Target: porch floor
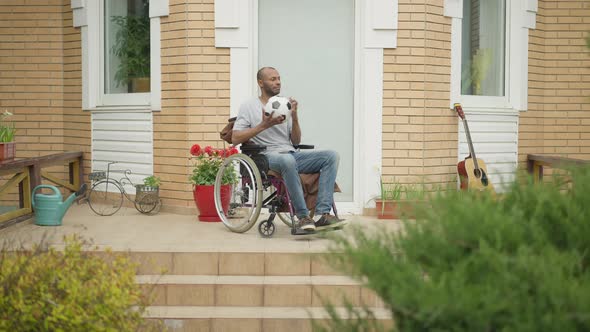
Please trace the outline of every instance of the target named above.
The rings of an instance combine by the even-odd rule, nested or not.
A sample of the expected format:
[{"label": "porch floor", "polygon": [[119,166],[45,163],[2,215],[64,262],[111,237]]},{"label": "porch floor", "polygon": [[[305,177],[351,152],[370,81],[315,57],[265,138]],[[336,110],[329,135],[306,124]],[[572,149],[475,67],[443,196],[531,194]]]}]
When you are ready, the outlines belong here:
[{"label": "porch floor", "polygon": [[[221,222],[200,222],[195,215],[183,215],[161,212],[155,215],[143,215],[132,207],[123,207],[115,215],[106,217],[94,214],[86,204],[73,204],[66,214],[61,226],[36,226],[33,219],[9,227],[0,231],[0,246],[5,244],[28,247],[44,238],[48,244],[57,248],[63,247],[64,236],[77,234],[100,249],[110,248],[115,251],[154,252],[273,252],[310,253],[325,252],[331,241],[320,235],[292,236],[288,227],[276,218],[276,232],[272,238],[262,238],[259,234],[256,225],[246,233],[232,233]],[[349,233],[351,225],[360,225],[369,229],[381,226],[394,230],[401,228],[401,222],[397,220],[380,220],[375,217],[344,215],[349,225],[339,232]],[[258,221],[266,217],[262,213]]]}]

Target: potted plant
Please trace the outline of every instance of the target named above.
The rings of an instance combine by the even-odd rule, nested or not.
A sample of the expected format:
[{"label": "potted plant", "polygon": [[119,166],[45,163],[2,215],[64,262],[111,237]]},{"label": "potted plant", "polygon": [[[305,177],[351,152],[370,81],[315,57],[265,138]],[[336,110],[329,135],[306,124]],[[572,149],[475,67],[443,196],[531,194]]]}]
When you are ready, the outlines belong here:
[{"label": "potted plant", "polygon": [[[491,51],[488,49],[477,49],[476,53],[472,57],[471,61],[464,64],[465,68],[471,69],[463,71],[462,84],[462,93],[467,94],[482,95],[482,83],[487,77],[492,60]],[[471,87],[472,91],[468,91]]]},{"label": "potted plant", "polygon": [[13,114],[7,111],[3,112],[5,113],[0,114],[0,160],[9,160],[15,158],[15,148],[16,144],[14,141],[14,137],[16,130],[14,122],[5,120],[13,115]]},{"label": "potted plant", "polygon": [[146,187],[155,188],[159,188],[161,181],[162,180],[158,177],[152,175],[143,179],[144,185]]},{"label": "potted plant", "polygon": [[[191,159],[195,160],[190,180],[193,185],[193,196],[199,213],[198,220],[206,222],[217,222],[221,221],[215,207],[214,194],[214,185],[217,174],[223,162],[223,159],[239,152],[235,147],[230,147],[226,149],[216,149],[209,146],[202,149],[197,143],[190,148]],[[237,175],[235,169],[231,168],[227,168],[222,179],[221,197],[223,210],[227,213],[229,205],[231,185],[237,182]]]},{"label": "potted plant", "polygon": [[136,189],[136,195],[135,200],[137,209],[143,213],[155,213],[159,212],[159,208],[161,204],[159,196],[160,178],[153,175],[147,177],[143,179],[143,184],[139,184],[135,185]]},{"label": "potted plant", "polygon": [[400,219],[407,218],[412,219],[416,217],[416,207],[424,204],[425,197],[425,193],[422,186],[414,185],[411,184],[405,185],[395,182],[384,182],[382,177],[381,180],[381,196],[375,200],[378,219]]},{"label": "potted plant", "polygon": [[115,42],[110,51],[120,60],[114,78],[117,85],[129,86],[128,92],[150,92],[150,22],[146,11],[146,15],[136,15],[112,16],[111,20],[118,28],[115,37]]}]

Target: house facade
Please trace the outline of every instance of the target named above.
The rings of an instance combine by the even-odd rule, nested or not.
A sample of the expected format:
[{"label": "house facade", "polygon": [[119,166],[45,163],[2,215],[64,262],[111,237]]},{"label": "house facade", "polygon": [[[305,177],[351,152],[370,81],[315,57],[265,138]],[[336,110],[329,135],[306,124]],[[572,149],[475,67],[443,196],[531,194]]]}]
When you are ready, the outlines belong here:
[{"label": "house facade", "polygon": [[[218,135],[229,117],[237,114],[241,102],[258,94],[255,77],[258,67],[273,66],[281,73],[284,95],[299,99],[304,142],[337,151],[341,154],[339,208],[347,213],[370,213],[373,198],[380,193],[380,181],[442,185],[457,182],[456,164],[469,154],[464,128],[451,106],[459,101],[464,107],[477,157],[485,159],[491,179],[500,190],[530,153],[544,153],[590,160],[590,57],[585,39],[590,28],[590,4],[583,0],[326,0],[318,1],[252,0],[128,0],[13,0],[0,3],[0,110],[14,112],[17,128],[17,157],[27,157],[72,150],[85,152],[85,172],[104,168],[107,161],[119,161],[117,167],[131,170],[137,180],[153,174],[162,178],[161,196],[166,210],[191,214],[195,209],[188,177],[192,169],[188,151],[193,144],[224,146]],[[149,60],[148,84],[121,80],[120,66],[131,66],[116,49],[122,42],[116,34],[132,15],[146,18],[137,25],[149,30],[148,49],[132,41],[140,51],[129,58]]]}]

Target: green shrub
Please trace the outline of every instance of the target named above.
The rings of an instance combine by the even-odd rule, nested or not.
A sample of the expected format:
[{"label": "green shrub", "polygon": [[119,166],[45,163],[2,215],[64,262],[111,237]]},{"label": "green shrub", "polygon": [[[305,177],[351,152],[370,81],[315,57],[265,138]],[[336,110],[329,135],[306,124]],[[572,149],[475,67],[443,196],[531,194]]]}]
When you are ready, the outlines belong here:
[{"label": "green shrub", "polygon": [[[406,222],[402,232],[388,232],[384,230],[373,233],[358,228],[353,230],[353,237],[340,237],[335,240],[334,252],[345,253],[340,255],[331,255],[336,266],[361,281],[380,296],[392,313],[398,331],[590,331],[590,169],[572,171],[572,182],[567,190],[556,180],[550,183],[534,184],[529,180],[522,184],[516,184],[498,201],[489,196],[453,191],[438,195],[431,200],[431,204],[416,221]],[[333,330],[346,330],[348,323],[332,315],[333,321],[327,326]]]},{"label": "green shrub", "polygon": [[83,242],[76,237],[67,239],[65,248],[63,252],[36,246],[33,250],[16,252],[4,250],[0,253],[0,331],[136,331],[143,322],[142,315],[146,303],[139,287],[135,282],[135,264],[130,262],[126,256],[118,255],[108,252],[100,256],[82,251]]}]

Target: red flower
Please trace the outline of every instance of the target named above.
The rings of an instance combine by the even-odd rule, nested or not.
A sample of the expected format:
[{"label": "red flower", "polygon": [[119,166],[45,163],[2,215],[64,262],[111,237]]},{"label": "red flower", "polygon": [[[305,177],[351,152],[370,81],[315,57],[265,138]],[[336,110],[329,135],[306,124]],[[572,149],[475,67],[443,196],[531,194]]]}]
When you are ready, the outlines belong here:
[{"label": "red flower", "polygon": [[198,144],[194,144],[191,148],[190,150],[190,154],[194,156],[198,156],[202,154],[202,152],[201,148]]},{"label": "red flower", "polygon": [[229,156],[239,153],[238,149],[235,147],[231,147],[230,149],[229,147],[229,152],[228,156]]},{"label": "red flower", "polygon": [[214,153],[214,151],[212,147],[211,146],[207,146],[206,148],[205,146],[204,152],[210,156],[212,156]]},{"label": "red flower", "polygon": [[229,155],[227,150],[225,149],[219,149],[218,152],[219,156],[221,156],[223,158],[230,156]]}]

